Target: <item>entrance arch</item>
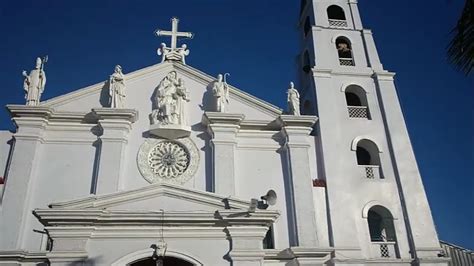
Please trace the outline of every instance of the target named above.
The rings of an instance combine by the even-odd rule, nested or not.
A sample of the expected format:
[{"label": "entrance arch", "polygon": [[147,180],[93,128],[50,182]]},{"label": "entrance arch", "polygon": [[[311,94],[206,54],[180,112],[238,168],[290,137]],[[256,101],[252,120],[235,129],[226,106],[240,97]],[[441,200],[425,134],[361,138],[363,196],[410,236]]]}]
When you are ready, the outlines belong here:
[{"label": "entrance arch", "polygon": [[[152,255],[154,251],[152,248],[148,248],[134,252],[125,256],[115,262],[110,266],[130,266],[151,265],[156,266],[156,263],[152,264],[146,264],[149,263],[148,259],[151,259],[151,255]],[[177,262],[182,263],[188,263],[186,264],[166,264],[165,260],[165,266],[171,265],[184,266],[203,266],[204,264],[200,262],[198,258],[190,254],[186,254],[179,252],[171,250],[167,250],[166,255],[166,259],[172,261],[173,259]],[[145,263],[145,264],[140,264],[141,262]]]},{"label": "entrance arch", "polygon": [[[163,265],[170,266],[194,266],[194,264],[184,260],[178,258],[172,257],[165,257],[163,263]],[[148,258],[142,259],[135,262],[128,264],[131,266],[157,266],[156,261],[155,261],[150,257]]]}]

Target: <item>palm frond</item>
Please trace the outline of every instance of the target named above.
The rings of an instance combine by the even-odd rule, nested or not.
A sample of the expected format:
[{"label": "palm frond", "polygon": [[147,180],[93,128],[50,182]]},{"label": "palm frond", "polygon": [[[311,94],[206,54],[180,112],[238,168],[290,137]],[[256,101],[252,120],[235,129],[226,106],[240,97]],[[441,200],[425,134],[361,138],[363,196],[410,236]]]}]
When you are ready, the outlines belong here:
[{"label": "palm frond", "polygon": [[474,13],[473,4],[474,0],[466,0],[466,2],[460,18],[456,26],[453,30],[454,37],[450,43],[448,49],[448,56],[451,63],[455,65],[459,70],[463,72],[467,75],[471,72],[474,66]]}]

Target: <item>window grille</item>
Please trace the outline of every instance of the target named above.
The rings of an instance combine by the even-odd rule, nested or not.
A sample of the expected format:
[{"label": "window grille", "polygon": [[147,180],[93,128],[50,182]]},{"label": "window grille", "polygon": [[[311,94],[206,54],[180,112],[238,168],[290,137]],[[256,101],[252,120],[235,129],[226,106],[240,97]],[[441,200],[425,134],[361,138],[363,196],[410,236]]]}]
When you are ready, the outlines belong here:
[{"label": "window grille", "polygon": [[367,167],[365,168],[366,176],[369,179],[375,179],[375,177],[374,168],[372,167]]},{"label": "window grille", "polygon": [[380,247],[380,254],[382,258],[390,258],[390,254],[389,249],[387,244],[381,244]]},{"label": "window grille", "polygon": [[329,26],[332,27],[340,28],[344,28],[348,27],[347,21],[345,20],[329,19]]},{"label": "window grille", "polygon": [[399,258],[399,255],[397,249],[397,243],[395,242],[372,242],[371,245],[371,256],[375,258],[388,259]]},{"label": "window grille", "polygon": [[380,169],[380,166],[378,165],[360,165],[362,173],[360,174],[362,175],[368,179],[383,179]]},{"label": "window grille", "polygon": [[348,106],[349,117],[354,118],[363,118],[367,119],[368,117],[368,108],[365,106]]},{"label": "window grille", "polygon": [[352,58],[340,58],[339,61],[341,66],[355,66],[354,61]]}]

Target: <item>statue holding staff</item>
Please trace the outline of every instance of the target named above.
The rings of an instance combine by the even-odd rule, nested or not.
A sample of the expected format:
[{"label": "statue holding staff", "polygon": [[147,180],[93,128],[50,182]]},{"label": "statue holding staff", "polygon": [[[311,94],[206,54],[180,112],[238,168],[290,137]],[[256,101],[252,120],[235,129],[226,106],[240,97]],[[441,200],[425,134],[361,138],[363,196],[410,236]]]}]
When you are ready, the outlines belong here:
[{"label": "statue holding staff", "polygon": [[40,102],[41,96],[44,91],[46,83],[46,76],[44,70],[44,64],[47,62],[48,58],[47,56],[42,59],[38,57],[36,60],[36,64],[35,69],[30,71],[29,76],[26,71],[23,71],[22,74],[25,78],[23,87],[24,87],[26,103],[27,106],[37,106]]},{"label": "statue holding staff", "polygon": [[216,111],[219,112],[226,112],[227,106],[228,105],[230,100],[229,97],[229,90],[228,85],[226,81],[226,76],[230,74],[227,73],[223,75],[221,74],[217,75],[217,80],[214,82],[213,89],[212,88],[213,95],[216,101]]}]

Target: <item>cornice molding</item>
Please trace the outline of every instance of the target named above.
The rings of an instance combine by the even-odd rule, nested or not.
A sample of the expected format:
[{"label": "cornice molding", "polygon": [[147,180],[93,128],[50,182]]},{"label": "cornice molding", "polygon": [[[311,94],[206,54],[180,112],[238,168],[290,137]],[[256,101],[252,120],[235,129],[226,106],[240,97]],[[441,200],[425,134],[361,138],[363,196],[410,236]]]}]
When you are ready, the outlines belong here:
[{"label": "cornice molding", "polygon": [[282,115],[277,118],[277,122],[280,127],[297,127],[308,128],[312,128],[314,124],[318,121],[318,117],[316,116],[305,116],[307,115],[300,116]]},{"label": "cornice molding", "polygon": [[95,116],[99,122],[105,120],[121,120],[133,123],[138,120],[138,111],[134,109],[127,109],[105,108],[94,108],[93,107],[92,112]]},{"label": "cornice molding", "polygon": [[[157,183],[148,186],[128,191],[122,191],[110,194],[98,196],[92,196],[80,199],[65,202],[51,203],[50,208],[55,209],[89,209],[96,210],[119,205],[124,203],[138,201],[165,195],[170,197],[179,198],[207,205],[219,209],[225,209],[226,207],[232,209],[245,209],[249,207],[250,202],[230,197],[221,196],[213,193],[187,188],[180,186],[167,183]],[[226,202],[228,206],[223,203]]]},{"label": "cornice molding", "polygon": [[245,119],[245,115],[241,114],[224,113],[216,112],[206,112],[203,114],[202,121],[203,125],[212,127],[214,125],[232,125],[239,126],[244,119]]}]

